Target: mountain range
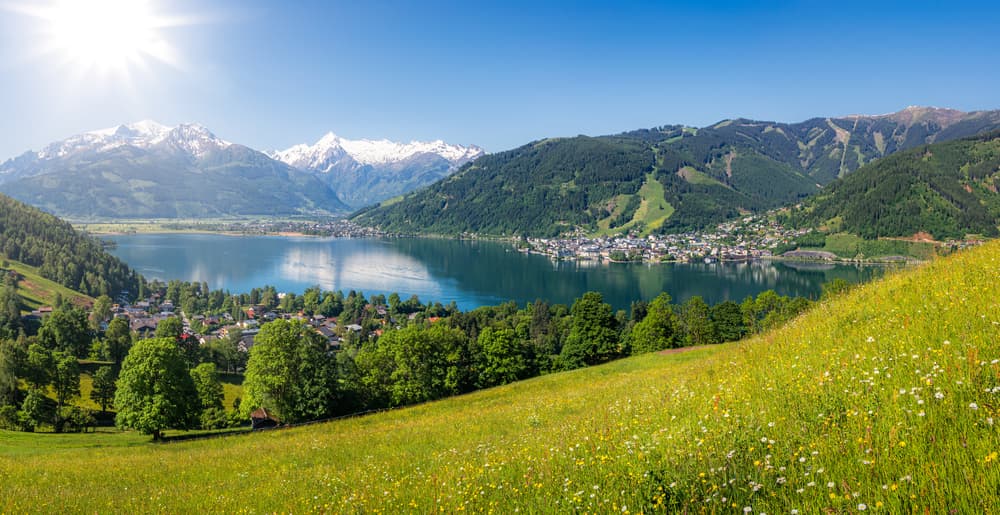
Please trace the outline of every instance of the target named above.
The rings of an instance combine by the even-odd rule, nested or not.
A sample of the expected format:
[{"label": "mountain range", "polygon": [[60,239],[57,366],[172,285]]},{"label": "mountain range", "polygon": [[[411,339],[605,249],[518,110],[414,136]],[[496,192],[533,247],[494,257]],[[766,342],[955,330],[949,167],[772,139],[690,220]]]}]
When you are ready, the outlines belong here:
[{"label": "mountain range", "polygon": [[329,135],[313,146],[299,145],[285,151],[267,153],[221,139],[201,125],[189,124],[168,127],[149,120],[85,133],[55,142],[36,152],[30,151],[0,164],[0,191],[59,215],[77,218],[206,217],[253,215],[342,214],[368,202],[377,202],[435,181],[483,152],[479,147],[464,147],[441,142],[400,144],[387,141],[348,140]]},{"label": "mountain range", "polygon": [[919,233],[929,234],[936,239],[962,238],[969,234],[997,237],[1000,211],[1000,130],[959,140],[919,146],[879,160],[834,183],[799,206],[788,210],[788,216],[793,225],[821,227],[830,232],[844,231],[870,239],[885,237],[909,237]]},{"label": "mountain range", "polygon": [[270,156],[300,170],[310,172],[322,180],[337,193],[339,198],[349,206],[357,208],[385,200],[430,184],[452,173],[460,166],[485,154],[484,150],[476,146],[451,145],[442,141],[401,143],[384,140],[350,140],[328,133],[313,145],[299,144],[283,151],[270,152]]},{"label": "mountain range", "polygon": [[675,125],[598,137],[555,138],[532,142],[516,149],[480,157],[446,179],[375,208],[363,210],[354,217],[357,222],[393,231],[456,234],[551,236],[580,231],[591,234],[630,231],[647,233],[697,229],[737,215],[793,204],[821,190],[826,185],[875,160],[908,148],[970,136],[1000,128],[1000,111],[963,112],[941,108],[910,107],[896,113],[812,119],[793,124],[743,119],[726,120],[701,129]]},{"label": "mountain range", "polygon": [[603,234],[672,232],[700,228],[734,216],[798,203],[864,166],[899,151],[1000,129],[1000,111],[964,112],[941,108],[911,107],[895,113],[810,119],[796,124],[731,118],[703,128],[670,125],[606,136],[543,139],[512,150],[488,155],[479,147],[435,142],[397,143],[385,140],[351,140],[328,133],[312,145],[299,144],[285,150],[264,152],[220,138],[196,123],[169,127],[146,121],[81,134],[0,163],[0,191],[56,214],[74,218],[153,218],[251,216],[342,215],[358,208],[354,221],[392,231],[415,233],[550,236],[572,233]]}]

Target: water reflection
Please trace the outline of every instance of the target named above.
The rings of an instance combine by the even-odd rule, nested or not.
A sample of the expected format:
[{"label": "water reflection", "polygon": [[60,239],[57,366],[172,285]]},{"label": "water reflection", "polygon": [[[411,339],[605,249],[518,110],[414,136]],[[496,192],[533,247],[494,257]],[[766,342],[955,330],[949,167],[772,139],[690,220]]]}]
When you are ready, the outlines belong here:
[{"label": "water reflection", "polygon": [[297,245],[285,251],[280,267],[281,278],[294,283],[319,285],[324,290],[335,290],[364,289],[364,291],[397,292],[421,291],[442,294],[443,290],[439,280],[435,279],[420,262],[394,250],[390,247],[377,248],[354,246],[341,249],[328,245]]},{"label": "water reflection", "polygon": [[505,244],[434,239],[400,239],[396,240],[241,237],[214,235],[173,234],[116,236],[117,246],[112,252],[149,278],[207,282],[212,288],[241,292],[265,285],[273,285],[281,291],[298,292],[316,284],[327,290],[355,290],[370,294],[398,292],[404,299],[415,294],[425,301],[456,302],[462,309],[514,300],[521,305],[539,298],[567,305],[587,291],[598,291],[616,308],[626,309],[632,300],[652,298],[666,290],[678,303],[698,294],[711,303],[745,298],[771,288],[781,294],[818,298],[821,284],[839,278],[852,282],[866,281],[883,272],[884,268],[805,263],[766,262],[695,264],[608,264],[592,262],[555,262],[544,256],[520,254]]}]

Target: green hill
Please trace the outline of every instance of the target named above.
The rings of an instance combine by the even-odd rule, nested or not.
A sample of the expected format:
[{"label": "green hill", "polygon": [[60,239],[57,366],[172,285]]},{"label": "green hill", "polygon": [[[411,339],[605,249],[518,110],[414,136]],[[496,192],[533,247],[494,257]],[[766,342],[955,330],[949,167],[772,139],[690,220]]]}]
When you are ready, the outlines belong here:
[{"label": "green hill", "polygon": [[40,210],[22,203],[4,195],[0,195],[0,256],[8,260],[25,264],[33,268],[21,272],[27,275],[35,274],[78,292],[95,297],[102,294],[114,296],[125,290],[134,294],[138,292],[140,277],[125,264],[105,251],[98,242],[77,232],[70,224]]},{"label": "green hill", "polygon": [[967,234],[997,236],[1000,222],[1000,196],[997,189],[1000,184],[1000,131],[968,139],[918,147],[875,162],[836,182],[805,204],[801,211],[791,214],[796,223],[822,225],[860,235],[867,238],[911,236],[918,232],[927,232],[939,239],[963,237]]},{"label": "green hill", "polygon": [[532,380],[392,412],[281,431],[166,445],[140,444],[133,435],[29,435],[0,432],[0,512],[180,511],[471,512],[697,512],[809,513],[869,511],[893,513],[990,513],[1000,511],[1000,434],[996,430],[1000,326],[1000,242],[990,244],[890,276],[823,303],[785,327],[744,342],[701,348],[670,355],[652,354]]},{"label": "green hill", "polygon": [[93,297],[82,294],[41,276],[36,268],[8,260],[6,268],[8,272],[12,271],[18,274],[17,292],[23,305],[21,307],[25,309],[36,309],[42,306],[53,306],[59,297],[77,305],[91,306],[93,302]]},{"label": "green hill", "polygon": [[[935,108],[910,108],[890,115],[817,118],[794,124],[737,119],[696,130],[680,126],[667,126],[609,136],[548,139],[477,159],[449,178],[387,204],[359,212],[354,220],[391,231],[423,233],[552,236],[580,229],[593,235],[635,229],[645,233],[678,231],[707,226],[747,211],[760,211],[791,204],[819,191],[820,187],[872,161],[915,146],[973,135],[1000,127],[1000,110],[968,113]],[[656,185],[645,179],[651,173]],[[648,197],[655,190],[657,199]]]}]

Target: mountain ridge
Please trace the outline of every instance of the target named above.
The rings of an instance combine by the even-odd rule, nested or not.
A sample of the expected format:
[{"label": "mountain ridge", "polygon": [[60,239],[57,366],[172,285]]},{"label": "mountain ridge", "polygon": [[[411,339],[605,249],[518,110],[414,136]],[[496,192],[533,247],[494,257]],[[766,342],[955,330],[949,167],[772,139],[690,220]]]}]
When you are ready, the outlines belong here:
[{"label": "mountain ridge", "polygon": [[[0,191],[60,215],[78,218],[179,217],[297,215],[338,215],[369,202],[380,201],[429,183],[454,171],[459,164],[485,153],[480,147],[451,145],[442,141],[397,143],[386,140],[347,140],[331,134],[319,143],[345,145],[353,154],[341,149],[344,162],[336,171],[333,163],[318,171],[300,161],[297,167],[277,159],[281,152],[266,153],[220,138],[203,125],[191,122],[170,127],[148,119],[108,128],[88,131],[45,145],[40,151],[29,151],[0,163]],[[316,146],[302,145],[291,148],[302,151]]]},{"label": "mountain ridge", "polygon": [[[896,113],[848,118],[813,118],[792,124],[739,118],[724,120],[703,128],[669,125],[599,137],[553,138],[537,141],[509,151],[488,155],[467,164],[451,177],[385,205],[354,213],[355,221],[389,231],[415,233],[550,236],[578,232],[596,234],[615,224],[644,233],[698,229],[747,212],[757,212],[795,203],[866,164],[904,149],[935,142],[960,138],[1000,128],[1000,110],[965,113],[949,109],[911,107]],[[636,164],[613,171],[630,182],[628,187],[606,187],[599,171],[588,171],[588,163],[578,160],[589,152],[591,162],[601,162],[643,147],[653,153],[653,179],[663,185],[663,199],[641,199],[671,206],[671,214],[650,224],[638,217],[645,164]],[[593,146],[588,141],[602,141],[607,148],[604,157],[584,150],[580,146]],[[552,162],[555,155],[565,156],[564,163]],[[510,195],[514,192],[531,190],[531,195]],[[526,175],[522,169],[532,169],[540,173]],[[537,152],[546,147],[550,155]],[[564,165],[575,167],[570,174]]]},{"label": "mountain ridge", "polygon": [[379,202],[430,184],[453,173],[462,165],[485,154],[483,149],[474,145],[465,146],[448,144],[442,141],[398,143],[387,140],[350,140],[328,132],[314,144],[298,144],[284,150],[269,152],[269,156],[296,168],[314,174],[335,190],[342,201],[355,208]]},{"label": "mountain ridge", "polygon": [[29,152],[0,164],[0,189],[13,197],[61,216],[83,218],[160,217],[165,218],[245,215],[289,215],[305,213],[342,213],[348,208],[316,178],[270,158],[258,151],[217,137],[205,127],[197,124],[183,124],[171,128],[149,120],[80,134],[50,144],[38,152]]},{"label": "mountain ridge", "polygon": [[789,210],[787,219],[794,225],[824,226],[831,231],[846,231],[867,238],[892,237],[909,237],[919,233],[929,233],[937,239],[960,238],[973,234],[995,237],[1000,233],[1000,131],[993,131],[973,137],[921,146],[894,154],[871,164],[832,184],[820,194]]}]

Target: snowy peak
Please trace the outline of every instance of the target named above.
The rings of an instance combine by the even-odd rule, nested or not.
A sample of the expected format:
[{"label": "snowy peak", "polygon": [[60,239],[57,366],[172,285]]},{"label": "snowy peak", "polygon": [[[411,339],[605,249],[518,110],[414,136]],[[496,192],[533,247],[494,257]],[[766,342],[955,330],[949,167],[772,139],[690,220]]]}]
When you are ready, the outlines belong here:
[{"label": "snowy peak", "polygon": [[183,151],[196,157],[201,157],[211,151],[228,147],[233,144],[219,138],[206,128],[197,124],[182,124],[170,130],[163,138],[163,141],[178,149]]},{"label": "snowy peak", "polygon": [[398,143],[387,140],[342,140],[342,147],[358,161],[365,164],[385,164],[404,160],[418,154],[435,154],[457,165],[461,164],[485,153],[481,148],[474,146],[451,145],[439,140],[428,142],[413,141],[409,143]]},{"label": "snowy peak", "polygon": [[150,120],[136,122],[83,133],[49,145],[37,154],[38,159],[43,160],[63,158],[88,152],[104,152],[125,146],[148,149],[165,144],[199,158],[210,150],[228,147],[231,143],[218,138],[207,129],[197,124],[182,124],[175,127],[169,127]]},{"label": "snowy peak", "polygon": [[135,139],[140,138],[150,139],[161,137],[170,131],[170,127],[165,126],[154,121],[148,120],[141,121],[129,124],[124,124],[111,128],[92,131],[83,134],[82,136],[92,135],[99,138]]},{"label": "snowy peak", "polygon": [[160,174],[186,170],[223,170],[235,162],[234,170],[259,169],[285,174],[286,179],[301,186],[307,178],[312,181],[309,194],[325,191],[332,195],[337,209],[357,208],[414,190],[454,173],[460,166],[484,154],[480,147],[448,144],[442,141],[399,143],[387,140],[350,140],[329,132],[313,144],[300,144],[279,152],[261,153],[248,147],[221,139],[204,126],[192,123],[169,126],[146,120],[79,134],[50,144],[38,152],[30,151],[0,163],[0,186],[38,176],[52,174],[55,180],[73,181],[95,169],[121,171],[124,177],[144,177],[139,184],[166,179],[143,175],[157,170]]},{"label": "snowy peak", "polygon": [[484,154],[482,149],[474,145],[466,146],[448,144],[442,141],[400,143],[387,140],[351,140],[340,137],[329,131],[313,145],[301,144],[270,154],[275,158],[297,168],[314,171],[327,171],[348,157],[356,163],[362,165],[385,165],[401,162],[421,154],[434,154],[447,161],[455,168]]}]

